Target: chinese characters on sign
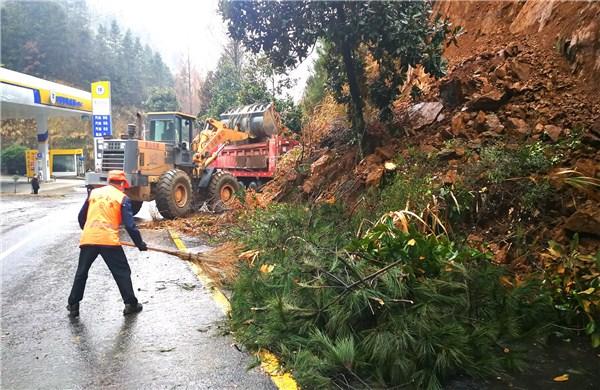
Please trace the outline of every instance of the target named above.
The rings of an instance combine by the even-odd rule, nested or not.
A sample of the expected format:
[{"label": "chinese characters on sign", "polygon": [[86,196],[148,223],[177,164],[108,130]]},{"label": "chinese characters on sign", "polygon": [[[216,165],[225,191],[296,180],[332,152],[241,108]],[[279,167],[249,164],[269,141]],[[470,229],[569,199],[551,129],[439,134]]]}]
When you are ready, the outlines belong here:
[{"label": "chinese characters on sign", "polygon": [[111,117],[110,86],[110,82],[106,81],[92,82],[92,125],[93,137],[98,138],[106,137],[112,135]]},{"label": "chinese characters on sign", "polygon": [[95,138],[99,138],[112,135],[111,126],[111,120],[110,115],[93,115],[92,125],[93,129],[93,135]]},{"label": "chinese characters on sign", "polygon": [[103,138],[112,136],[111,111],[111,98],[110,81],[101,81],[92,83],[91,87],[92,97],[92,131],[94,138],[94,152],[95,170],[100,171],[101,169],[103,153]]}]

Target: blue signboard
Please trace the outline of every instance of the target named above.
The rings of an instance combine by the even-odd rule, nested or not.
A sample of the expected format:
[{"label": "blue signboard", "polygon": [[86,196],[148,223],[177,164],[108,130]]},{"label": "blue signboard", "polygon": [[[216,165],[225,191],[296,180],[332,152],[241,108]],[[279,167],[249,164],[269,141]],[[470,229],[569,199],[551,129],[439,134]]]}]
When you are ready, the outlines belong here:
[{"label": "blue signboard", "polygon": [[111,120],[111,115],[93,115],[92,124],[92,128],[94,137],[106,137],[112,135]]}]

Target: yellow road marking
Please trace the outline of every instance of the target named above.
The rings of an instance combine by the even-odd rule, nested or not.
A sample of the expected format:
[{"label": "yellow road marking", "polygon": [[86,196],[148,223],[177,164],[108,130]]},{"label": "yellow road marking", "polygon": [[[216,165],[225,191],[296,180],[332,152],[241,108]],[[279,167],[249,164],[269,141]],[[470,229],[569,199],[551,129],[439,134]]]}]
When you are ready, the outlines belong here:
[{"label": "yellow road marking", "polygon": [[[271,378],[274,384],[281,390],[300,390],[299,386],[291,374],[283,370],[278,359],[274,354],[267,350],[261,349],[256,354],[261,361],[261,367]],[[231,310],[230,302],[220,289],[216,287],[210,278],[202,271],[200,267],[195,264],[191,263],[192,269],[202,283],[210,289],[213,298],[225,314],[229,315]],[[178,249],[187,252],[187,248],[177,233],[171,229],[167,229],[173,241]]]},{"label": "yellow road marking", "polygon": [[[197,276],[200,281],[210,290],[212,296],[215,301],[220,307],[224,314],[229,315],[231,308],[230,303],[227,297],[215,286],[213,282],[202,270],[197,264],[190,263],[192,269]],[[177,248],[182,251],[187,251],[187,248],[181,239],[175,231],[168,229],[170,235]]]},{"label": "yellow road marking", "polygon": [[272,379],[272,380],[279,390],[299,390],[299,386],[293,377],[289,372],[284,372],[277,357],[274,354],[267,350],[262,349],[257,354],[257,355],[261,361],[261,367]]}]

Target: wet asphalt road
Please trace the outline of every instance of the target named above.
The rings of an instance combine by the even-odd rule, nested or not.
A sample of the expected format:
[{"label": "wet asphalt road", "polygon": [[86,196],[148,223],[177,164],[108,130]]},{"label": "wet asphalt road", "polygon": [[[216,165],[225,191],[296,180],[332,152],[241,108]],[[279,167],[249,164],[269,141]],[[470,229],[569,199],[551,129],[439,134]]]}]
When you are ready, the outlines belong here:
[{"label": "wet asphalt road", "polygon": [[[223,335],[223,313],[185,263],[173,257],[125,248],[132,271],[132,281],[138,297],[145,309],[137,315],[124,317],[122,313],[123,305],[117,287],[100,256],[91,268],[79,319],[70,320],[65,309],[66,301],[77,265],[79,231],[76,216],[85,195],[83,188],[73,193],[56,198],[4,197],[0,205],[2,218],[1,291],[1,389],[158,388],[226,389],[274,389],[271,379],[257,369],[246,371],[253,358],[238,350],[233,339]],[[155,245],[173,246],[165,231],[142,231],[145,240]]]}]

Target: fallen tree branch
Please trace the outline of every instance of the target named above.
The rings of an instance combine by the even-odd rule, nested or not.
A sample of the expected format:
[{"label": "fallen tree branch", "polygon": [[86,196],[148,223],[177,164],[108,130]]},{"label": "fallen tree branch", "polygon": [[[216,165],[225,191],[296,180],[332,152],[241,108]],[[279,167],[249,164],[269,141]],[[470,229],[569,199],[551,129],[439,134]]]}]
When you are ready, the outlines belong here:
[{"label": "fallen tree branch", "polygon": [[[348,294],[357,286],[362,283],[364,283],[377,277],[403,262],[403,259],[400,259],[363,278],[351,284],[338,296],[321,310],[324,310],[338,302],[344,297]],[[369,289],[371,287],[367,285]]]}]

